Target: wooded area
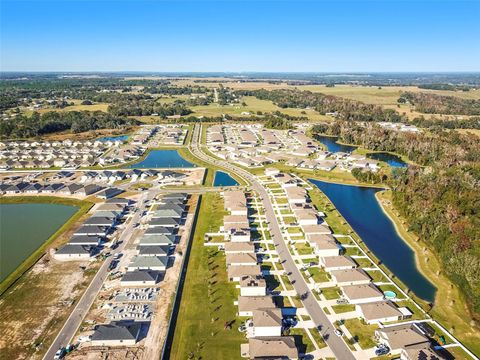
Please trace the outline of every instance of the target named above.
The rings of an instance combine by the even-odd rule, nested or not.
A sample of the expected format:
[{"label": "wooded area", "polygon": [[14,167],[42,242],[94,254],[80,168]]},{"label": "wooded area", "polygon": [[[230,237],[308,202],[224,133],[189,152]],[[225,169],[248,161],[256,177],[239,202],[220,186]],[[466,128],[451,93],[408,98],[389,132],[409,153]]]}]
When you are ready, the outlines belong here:
[{"label": "wooded area", "polygon": [[364,127],[351,122],[337,122],[313,127],[313,132],[338,136],[342,142],[360,145],[370,150],[395,152],[405,156],[419,166],[410,166],[405,171],[397,170],[387,179],[383,179],[393,190],[393,205],[408,221],[410,230],[415,232],[420,238],[434,250],[442,264],[446,274],[461,290],[467,300],[473,315],[476,319],[480,318],[480,225],[480,191],[480,149],[477,136],[471,135],[463,135],[455,132],[439,131],[432,133],[423,132],[417,134],[388,130],[374,124],[368,124]]}]

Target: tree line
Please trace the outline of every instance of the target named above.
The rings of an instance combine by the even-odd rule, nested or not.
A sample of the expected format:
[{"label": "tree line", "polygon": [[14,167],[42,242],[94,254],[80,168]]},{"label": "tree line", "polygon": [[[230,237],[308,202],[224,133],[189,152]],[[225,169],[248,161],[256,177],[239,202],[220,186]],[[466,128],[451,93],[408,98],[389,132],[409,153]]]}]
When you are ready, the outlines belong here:
[{"label": "tree line", "polygon": [[470,99],[465,99],[454,96],[447,96],[430,93],[420,92],[403,92],[398,100],[399,103],[404,103],[408,102],[414,106],[416,111],[423,113],[430,114],[462,115],[480,115],[480,100]]},{"label": "tree line", "polygon": [[[409,230],[414,231],[437,255],[445,273],[460,289],[464,295],[475,319],[480,319],[480,194],[480,149],[477,136],[471,134],[463,135],[457,132],[441,130],[414,134],[385,129],[375,124],[360,125],[348,122],[336,122],[332,124],[315,125],[311,132],[338,136],[342,142],[360,145],[370,150],[394,152],[405,156],[417,165],[394,171],[387,179],[375,179],[386,182],[392,190],[393,204],[400,214],[408,220]],[[368,177],[367,173],[359,176]]]},{"label": "tree line", "polygon": [[100,129],[116,129],[128,126],[141,124],[137,120],[113,115],[99,111],[92,112],[86,111],[54,112],[53,111],[40,114],[35,111],[31,117],[20,115],[0,122],[0,138],[4,139],[25,138],[35,137],[68,130],[74,133]]},{"label": "tree line", "polygon": [[353,100],[309,91],[302,91],[294,89],[288,89],[268,90],[260,89],[262,90],[244,91],[237,91],[236,94],[247,96],[254,96],[262,100],[269,100],[281,108],[312,108],[322,114],[332,113],[336,115],[338,119],[349,121],[360,121],[364,122],[377,121],[400,122],[406,118],[393,109],[385,109],[378,105],[368,104]]}]

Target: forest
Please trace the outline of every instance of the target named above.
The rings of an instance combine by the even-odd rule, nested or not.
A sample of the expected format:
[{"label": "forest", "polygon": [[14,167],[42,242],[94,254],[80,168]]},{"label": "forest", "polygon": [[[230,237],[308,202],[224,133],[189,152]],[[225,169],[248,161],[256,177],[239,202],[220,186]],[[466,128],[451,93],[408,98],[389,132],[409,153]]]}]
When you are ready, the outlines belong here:
[{"label": "forest", "polygon": [[446,96],[430,93],[418,92],[403,92],[398,100],[399,103],[405,103],[407,102],[414,106],[416,111],[423,113],[430,114],[461,115],[480,115],[480,100],[469,99],[465,99],[453,96]]},{"label": "forest", "polygon": [[480,219],[480,148],[478,144],[478,137],[440,130],[433,133],[422,132],[417,134],[386,130],[375,124],[360,125],[348,122],[336,122],[328,125],[324,124],[314,126],[311,132],[338,136],[342,142],[360,145],[370,150],[395,152],[405,156],[416,165],[410,166],[405,170],[396,171],[387,179],[383,179],[392,189],[394,206],[408,221],[410,230],[415,232],[437,255],[447,276],[458,286],[466,298],[473,316],[480,319]]},{"label": "forest", "polygon": [[91,130],[104,129],[115,129],[127,126],[136,125],[140,124],[137,120],[105,113],[100,111],[91,112],[87,111],[71,111],[69,112],[47,112],[41,115],[35,111],[31,117],[20,115],[12,119],[4,120],[0,122],[0,138],[4,139],[21,138],[29,138],[57,132],[65,131],[69,130],[73,133],[77,133]]}]

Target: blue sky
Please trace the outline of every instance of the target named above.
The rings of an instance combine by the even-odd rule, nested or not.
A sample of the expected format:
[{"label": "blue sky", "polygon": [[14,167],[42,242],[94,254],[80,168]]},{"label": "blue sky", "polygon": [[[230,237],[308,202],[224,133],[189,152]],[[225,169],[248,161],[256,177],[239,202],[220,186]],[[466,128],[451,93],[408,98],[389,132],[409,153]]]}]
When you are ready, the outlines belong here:
[{"label": "blue sky", "polygon": [[480,1],[371,1],[261,1],[218,1],[214,2],[194,1],[72,1],[12,1],[0,0],[0,69],[4,71],[271,71],[474,71],[480,71]]}]

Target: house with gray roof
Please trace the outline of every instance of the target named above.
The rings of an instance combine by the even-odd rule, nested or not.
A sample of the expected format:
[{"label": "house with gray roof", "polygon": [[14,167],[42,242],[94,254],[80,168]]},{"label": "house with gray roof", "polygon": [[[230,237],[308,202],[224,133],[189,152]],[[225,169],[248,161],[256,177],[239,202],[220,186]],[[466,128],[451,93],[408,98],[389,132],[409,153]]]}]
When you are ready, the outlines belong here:
[{"label": "house with gray roof", "polygon": [[105,237],[106,236],[108,232],[110,227],[105,226],[87,225],[82,225],[80,228],[74,231],[74,235],[88,235],[92,236],[96,235],[98,236]]},{"label": "house with gray roof", "polygon": [[145,246],[169,246],[174,245],[176,237],[173,235],[162,234],[158,234],[156,235],[147,235],[140,238],[139,245],[140,247]]},{"label": "house with gray roof", "polygon": [[72,261],[86,260],[90,259],[94,255],[94,251],[93,247],[85,245],[67,244],[55,252],[54,257],[55,259],[63,261],[67,261],[74,260]]},{"label": "house with gray roof", "polygon": [[92,246],[96,246],[100,245],[102,238],[98,236],[78,235],[76,236],[71,237],[68,243],[72,245]]},{"label": "house with gray roof", "polygon": [[160,218],[152,218],[150,222],[149,223],[149,227],[164,227],[168,228],[177,227],[181,224],[180,223],[179,219],[177,219],[170,217],[162,217]]},{"label": "house with gray roof", "polygon": [[137,248],[139,256],[168,256],[169,252],[169,246],[163,246],[154,245],[150,246],[140,246]]},{"label": "house with gray roof", "polygon": [[133,257],[127,269],[130,271],[133,270],[145,270],[166,271],[168,263],[168,257],[164,256],[140,256],[138,255]]},{"label": "house with gray roof", "polygon": [[153,227],[149,226],[145,232],[144,235],[158,235],[162,234],[167,235],[173,235],[174,229],[175,228],[169,228],[162,226],[155,226]]},{"label": "house with gray roof", "polygon": [[156,285],[158,281],[160,276],[160,272],[151,270],[134,270],[132,271],[127,271],[123,276],[120,281],[120,286],[152,286]]},{"label": "house with gray roof", "polygon": [[91,346],[132,346],[136,344],[139,337],[140,336],[141,324],[136,323],[125,325],[112,323],[110,324],[97,325],[91,339]]}]

